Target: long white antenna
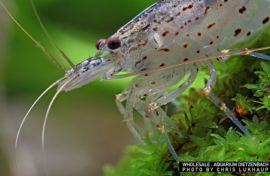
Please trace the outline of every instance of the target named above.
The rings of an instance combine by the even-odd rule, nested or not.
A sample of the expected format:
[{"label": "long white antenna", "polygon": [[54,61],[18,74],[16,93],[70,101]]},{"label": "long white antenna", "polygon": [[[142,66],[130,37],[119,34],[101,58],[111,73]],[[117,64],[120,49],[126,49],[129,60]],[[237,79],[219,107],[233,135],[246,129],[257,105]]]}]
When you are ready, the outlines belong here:
[{"label": "long white antenna", "polygon": [[48,107],[46,113],[43,123],[42,130],[42,135],[41,139],[42,147],[42,151],[45,152],[45,135],[47,122],[49,113],[51,109],[53,104],[55,101],[57,97],[65,87],[68,84],[72,81],[73,81],[73,78],[72,78],[69,80],[60,87],[55,94],[50,102]]},{"label": "long white antenna", "polygon": [[42,97],[51,89],[58,84],[61,80],[59,80],[57,81],[52,84],[44,91],[43,92],[35,101],[31,106],[23,118],[18,129],[16,136],[15,144],[15,148],[16,150],[18,146],[18,142],[21,132],[23,126],[30,113],[35,106]]}]

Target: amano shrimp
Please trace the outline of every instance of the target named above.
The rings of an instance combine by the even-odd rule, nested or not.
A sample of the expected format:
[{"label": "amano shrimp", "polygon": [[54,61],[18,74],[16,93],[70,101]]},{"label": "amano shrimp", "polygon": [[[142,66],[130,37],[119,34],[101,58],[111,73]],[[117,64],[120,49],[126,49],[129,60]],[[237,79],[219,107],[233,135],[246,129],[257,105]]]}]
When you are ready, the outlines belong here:
[{"label": "amano shrimp", "polygon": [[[104,79],[114,79],[132,75],[136,75],[124,92],[116,95],[116,104],[119,109],[128,128],[139,142],[144,143],[143,135],[140,129],[133,119],[133,112],[137,110],[147,125],[152,125],[160,130],[166,140],[169,150],[176,161],[179,161],[179,154],[175,150],[167,133],[167,128],[173,127],[177,129],[177,124],[170,119],[167,114],[161,107],[173,101],[183,93],[194,81],[201,66],[207,66],[210,74],[210,77],[202,92],[247,136],[252,137],[252,135],[234,115],[224,102],[214,95],[211,91],[215,84],[216,80],[216,71],[212,64],[213,60],[221,59],[222,60],[233,55],[247,55],[266,60],[270,60],[269,56],[258,52],[262,50],[269,49],[269,47],[253,49],[233,49],[234,45],[244,40],[252,37],[270,24],[270,0],[233,0],[159,0],[117,31],[110,37],[106,39],[101,39],[97,41],[96,46],[98,53],[95,57],[91,57],[79,64],[66,71],[65,76],[57,81],[52,85],[36,100],[27,113],[18,131],[16,142],[16,147],[23,123],[39,99],[53,87],[58,85],[58,89],[55,95],[52,99],[47,110],[43,127],[42,138],[43,147],[47,119],[51,108],[57,96],[62,92],[70,91],[80,87],[94,80],[98,77],[104,77]],[[188,79],[178,87],[173,90],[168,91],[171,87],[175,85],[187,75]],[[128,72],[128,74],[118,75],[122,72]]]}]

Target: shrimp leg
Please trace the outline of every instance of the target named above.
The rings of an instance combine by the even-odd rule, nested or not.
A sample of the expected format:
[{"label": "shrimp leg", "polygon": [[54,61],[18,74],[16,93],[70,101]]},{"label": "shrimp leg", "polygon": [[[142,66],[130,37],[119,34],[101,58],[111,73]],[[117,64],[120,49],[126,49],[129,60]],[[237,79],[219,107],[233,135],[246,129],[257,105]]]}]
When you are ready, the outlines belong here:
[{"label": "shrimp leg", "polygon": [[228,118],[240,129],[243,133],[249,137],[252,137],[252,135],[241,123],[234,115],[231,111],[222,100],[217,97],[211,92],[214,85],[215,85],[216,79],[216,71],[212,64],[208,64],[208,68],[210,72],[210,78],[207,83],[204,89],[203,88],[203,92],[218,108],[223,111]]},{"label": "shrimp leg", "polygon": [[174,128],[178,129],[178,126],[169,118],[164,110],[160,107],[156,108],[158,109],[152,110],[151,109],[145,110],[151,115],[150,119],[152,119],[155,125],[162,134],[167,144],[169,150],[173,157],[176,161],[179,161],[179,157],[176,151],[175,150],[173,145],[169,137],[167,129],[168,129],[169,124],[174,123],[173,126]]},{"label": "shrimp leg", "polygon": [[[179,86],[178,88],[171,92],[162,96],[155,101],[149,104],[148,107],[149,108],[148,111],[152,111],[152,116],[156,116],[151,118],[152,119],[160,119],[158,120],[160,124],[159,126],[159,129],[164,137],[168,146],[169,150],[173,157],[176,161],[179,161],[179,157],[173,146],[168,134],[167,127],[167,123],[168,125],[171,120],[170,119],[161,107],[162,105],[166,105],[168,103],[172,101],[183,93],[194,81],[197,75],[197,69],[192,69],[190,72],[190,74],[188,80]],[[174,127],[178,129],[177,125],[173,125]]]},{"label": "shrimp leg", "polygon": [[[116,103],[120,112],[124,115],[124,121],[126,122],[129,129],[136,139],[142,143],[144,143],[141,136],[136,127],[136,125],[133,120],[133,114],[132,110],[133,108],[139,112],[143,117],[147,125],[150,125],[148,120],[150,120],[161,132],[165,139],[168,146],[169,150],[173,157],[176,161],[179,161],[179,157],[176,152],[172,144],[167,131],[166,122],[168,122],[169,118],[163,110],[159,106],[156,110],[152,111],[146,108],[150,106],[145,106],[147,103],[141,100],[137,100],[133,107],[131,107],[132,109],[129,108],[128,105],[124,106],[123,103],[125,101],[129,101],[130,96],[132,96],[129,91],[126,91],[116,96]],[[146,116],[147,113],[147,118]]]},{"label": "shrimp leg", "polygon": [[265,60],[270,61],[270,56],[262,53],[255,52],[251,52],[249,55],[253,57]]},{"label": "shrimp leg", "polygon": [[150,103],[149,108],[153,110],[156,109],[161,106],[165,105],[170,102],[177,98],[178,97],[194,82],[197,75],[197,69],[192,69],[190,72],[190,74],[188,80],[182,84],[177,88],[173,91],[167,94],[165,94],[154,102]]},{"label": "shrimp leg", "polygon": [[[135,123],[133,119],[133,108],[130,102],[129,101],[130,94],[129,91],[126,91],[120,94],[116,95],[116,97],[115,101],[118,108],[120,112],[123,116],[124,120],[123,120],[126,124],[128,128],[133,135],[140,143],[144,144],[144,141],[142,136],[139,132],[138,128]],[[126,106],[123,105],[124,100],[125,101],[127,101]]]}]

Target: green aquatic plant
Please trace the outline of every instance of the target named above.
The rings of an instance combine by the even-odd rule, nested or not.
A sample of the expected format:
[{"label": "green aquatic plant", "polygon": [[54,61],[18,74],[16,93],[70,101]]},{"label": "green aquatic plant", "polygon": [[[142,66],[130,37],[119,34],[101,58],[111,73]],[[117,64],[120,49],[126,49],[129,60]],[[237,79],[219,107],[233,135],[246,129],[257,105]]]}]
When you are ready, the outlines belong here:
[{"label": "green aquatic plant", "polygon": [[[234,112],[237,117],[244,122],[246,126],[254,135],[255,139],[250,138],[241,134],[219,109],[208,100],[202,93],[201,89],[197,88],[190,89],[188,93],[178,99],[180,103],[181,108],[178,112],[174,113],[171,117],[179,126],[181,137],[172,131],[169,132],[175,148],[181,157],[181,161],[270,161],[270,121],[269,117],[270,101],[270,62],[261,62],[248,57],[243,58],[233,58],[225,62],[226,68],[223,63],[215,63],[219,71],[218,77],[220,78],[214,91],[223,99]],[[162,135],[157,134],[160,142],[147,142],[147,145],[141,145],[137,144],[129,146],[126,148],[124,157],[120,160],[117,166],[105,166],[104,171],[104,176],[120,176],[124,175],[135,176],[156,176],[178,175],[177,164],[173,159],[164,143]],[[183,173],[183,175],[237,175],[237,173]],[[246,175],[264,175],[261,173],[246,173]]]}]

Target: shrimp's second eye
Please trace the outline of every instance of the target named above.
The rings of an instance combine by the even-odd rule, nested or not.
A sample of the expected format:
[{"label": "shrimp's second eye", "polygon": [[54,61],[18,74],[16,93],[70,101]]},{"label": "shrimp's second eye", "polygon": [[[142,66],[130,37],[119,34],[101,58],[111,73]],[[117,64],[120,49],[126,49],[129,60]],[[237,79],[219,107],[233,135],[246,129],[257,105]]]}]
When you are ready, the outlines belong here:
[{"label": "shrimp's second eye", "polygon": [[117,49],[121,47],[121,43],[120,39],[116,38],[112,38],[108,40],[107,45],[109,49],[113,50]]},{"label": "shrimp's second eye", "polygon": [[97,39],[96,45],[96,49],[99,50],[105,45],[106,41],[105,39],[99,39],[98,41]]}]

